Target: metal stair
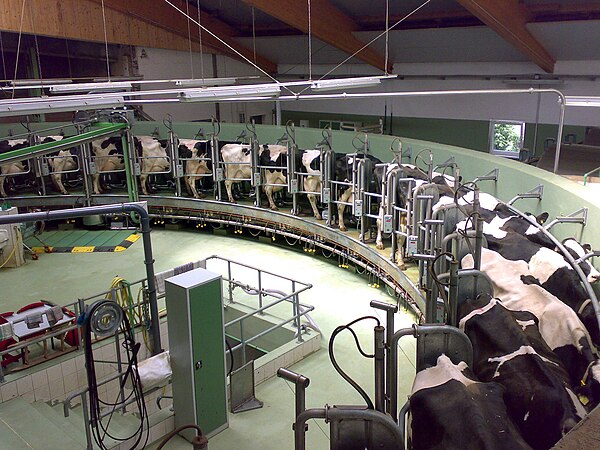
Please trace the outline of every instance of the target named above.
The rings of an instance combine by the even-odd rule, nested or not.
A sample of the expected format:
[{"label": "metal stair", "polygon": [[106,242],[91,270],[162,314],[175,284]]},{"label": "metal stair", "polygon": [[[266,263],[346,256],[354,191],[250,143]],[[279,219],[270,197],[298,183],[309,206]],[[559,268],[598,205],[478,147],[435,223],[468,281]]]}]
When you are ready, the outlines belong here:
[{"label": "metal stair", "polygon": [[[29,450],[33,449],[48,450],[85,449],[87,445],[82,407],[78,405],[70,409],[70,417],[64,417],[62,402],[41,402],[29,403],[21,398],[16,398],[7,402],[0,404],[0,450]],[[139,426],[139,420],[135,414],[121,414],[116,411],[110,423],[110,434],[119,437],[126,437],[132,434]],[[153,413],[149,418],[150,428],[174,414],[168,407]],[[107,436],[104,442],[107,448],[117,448],[121,442],[112,439]]]}]

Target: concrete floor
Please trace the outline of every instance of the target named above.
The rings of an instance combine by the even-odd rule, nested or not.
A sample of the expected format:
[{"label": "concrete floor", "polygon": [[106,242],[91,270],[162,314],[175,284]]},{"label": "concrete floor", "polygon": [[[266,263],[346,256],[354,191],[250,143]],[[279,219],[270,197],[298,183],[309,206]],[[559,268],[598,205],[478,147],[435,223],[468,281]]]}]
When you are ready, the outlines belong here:
[{"label": "concrete floor", "polygon": [[[329,360],[327,349],[329,337],[334,328],[364,315],[376,315],[384,322],[384,314],[369,307],[370,300],[392,301],[383,288],[378,290],[367,286],[369,280],[337,267],[337,260],[329,261],[300,252],[254,241],[191,231],[169,231],[155,229],[152,233],[156,272],[216,254],[313,284],[313,288],[299,297],[302,302],[316,307],[311,316],[321,329],[324,336],[320,351],[290,368],[309,377],[311,382],[307,392],[306,408],[335,404],[363,404],[362,398],[334,370]],[[141,239],[122,253],[43,254],[38,261],[28,260],[26,265],[20,268],[0,271],[0,306],[3,311],[12,310],[41,298],[63,304],[107,290],[113,277],[119,275],[131,281],[145,277]],[[236,414],[229,414],[229,428],[211,439],[210,449],[280,449],[293,447],[293,434],[291,428],[294,412],[294,399],[293,386],[279,378],[273,378],[258,385],[255,396],[265,403],[262,409]],[[372,396],[373,390],[373,360],[364,358],[358,353],[350,333],[342,333],[336,341],[336,357],[340,365]],[[406,338],[401,344],[400,369],[399,404],[403,404],[411,386],[414,375],[414,339]],[[324,421],[310,421],[307,436],[307,449],[329,448],[329,430]],[[363,347],[371,353],[374,321],[370,320],[355,325]],[[409,327],[413,322],[413,318],[406,310],[397,315],[396,328]],[[192,448],[186,441],[178,438],[165,448],[178,449]]]}]

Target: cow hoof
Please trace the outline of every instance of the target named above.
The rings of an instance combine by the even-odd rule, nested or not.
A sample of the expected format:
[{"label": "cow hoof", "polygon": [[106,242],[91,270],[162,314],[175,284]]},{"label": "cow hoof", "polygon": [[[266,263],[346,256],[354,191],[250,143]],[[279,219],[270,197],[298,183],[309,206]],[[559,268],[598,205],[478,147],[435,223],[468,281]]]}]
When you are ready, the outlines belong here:
[{"label": "cow hoof", "polygon": [[274,211],[278,211],[280,209],[276,206],[273,206],[269,208]]},{"label": "cow hoof", "polygon": [[66,191],[61,192],[62,195],[68,195],[68,192]]},{"label": "cow hoof", "polygon": [[318,220],[323,220],[321,216],[319,215],[315,215],[315,219]]},{"label": "cow hoof", "polygon": [[378,250],[382,250],[384,249],[384,245],[382,243],[378,243],[377,242],[376,247]]},{"label": "cow hoof", "polygon": [[405,264],[401,264],[400,266],[399,264],[399,268],[401,271],[405,271],[407,268]]},{"label": "cow hoof", "polygon": [[344,232],[348,230],[347,227],[343,226],[341,226],[340,225],[339,230]]}]

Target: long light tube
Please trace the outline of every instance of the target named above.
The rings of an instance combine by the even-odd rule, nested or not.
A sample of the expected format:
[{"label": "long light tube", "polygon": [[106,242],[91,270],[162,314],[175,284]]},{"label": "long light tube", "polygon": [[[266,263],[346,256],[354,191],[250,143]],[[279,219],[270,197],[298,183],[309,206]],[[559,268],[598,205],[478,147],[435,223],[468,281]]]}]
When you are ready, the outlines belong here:
[{"label": "long light tube", "polygon": [[125,89],[131,89],[132,85],[132,82],[107,82],[105,83],[84,83],[61,85],[55,85],[49,86],[49,91],[52,93],[62,93],[85,92],[89,93],[92,92],[110,92],[121,91]]},{"label": "long light tube", "polygon": [[69,84],[74,81],[70,79],[47,79],[43,80],[39,79],[23,79],[19,80],[9,81],[9,85],[12,87],[29,87],[31,86],[38,87],[63,84]]},{"label": "long light tube", "polygon": [[175,80],[175,86],[190,87],[216,86],[232,85],[236,84],[239,78],[232,77],[227,78],[213,78],[195,79]]},{"label": "long light tube", "polygon": [[266,99],[278,97],[281,93],[281,86],[274,84],[272,85],[267,84],[263,85],[252,85],[221,88],[211,88],[192,90],[188,90],[180,92],[178,97],[180,102],[205,102],[225,100],[255,98]]},{"label": "long light tube", "polygon": [[566,96],[566,103],[565,101],[566,106],[573,106],[594,107],[600,107],[600,97],[596,96]]},{"label": "long light tube", "polygon": [[125,105],[124,99],[122,98],[105,98],[77,99],[61,100],[57,101],[53,99],[46,99],[41,101],[8,103],[0,104],[0,117],[5,116],[11,116],[35,114],[44,114],[58,112],[63,112],[81,110],[102,109],[123,106]]},{"label": "long light tube", "polygon": [[323,92],[335,90],[377,86],[381,83],[381,78],[377,77],[362,77],[358,78],[336,79],[315,81],[311,86],[312,91],[319,92]]}]

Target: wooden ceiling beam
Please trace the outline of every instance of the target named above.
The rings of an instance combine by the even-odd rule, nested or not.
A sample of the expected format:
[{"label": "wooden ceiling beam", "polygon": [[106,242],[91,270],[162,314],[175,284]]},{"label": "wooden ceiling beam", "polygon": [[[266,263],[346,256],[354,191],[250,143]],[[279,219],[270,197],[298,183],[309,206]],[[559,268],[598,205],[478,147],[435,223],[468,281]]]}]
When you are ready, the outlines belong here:
[{"label": "wooden ceiling beam", "polygon": [[[359,51],[355,57],[385,72],[385,57],[369,47],[359,50],[366,44],[356,38],[352,33],[360,29],[355,21],[326,0],[311,0],[311,32],[313,36],[332,46],[349,54]],[[247,4],[255,7],[269,15],[303,32],[308,34],[308,12],[306,2],[295,0],[280,0],[276,1],[268,0],[242,0]],[[388,64],[387,72],[391,72],[391,64]]]},{"label": "wooden ceiling beam", "polygon": [[510,43],[526,55],[536,64],[545,71],[551,73],[554,71],[555,60],[548,52],[531,34],[527,29],[526,25],[528,21],[529,13],[522,4],[515,0],[504,0],[501,2],[494,0],[457,0],[457,2]]},{"label": "wooden ceiling beam", "polygon": [[[196,24],[191,21],[190,25],[191,31],[188,36],[188,19],[164,1],[157,2],[145,0],[104,0],[104,5],[108,8],[153,25],[185,38],[190,37],[192,41],[199,43],[198,28]],[[211,16],[205,12],[201,12],[201,24],[249,60],[254,62],[254,52],[237,42],[233,37],[236,33],[235,29],[226,23]],[[245,61],[225,44],[202,30],[202,44],[235,59]],[[277,72],[277,64],[256,53],[256,64],[267,72],[272,74]],[[186,0],[171,0],[174,4],[186,12]],[[197,9],[190,6],[189,15],[197,20]],[[103,0],[87,0],[101,5]]]}]

